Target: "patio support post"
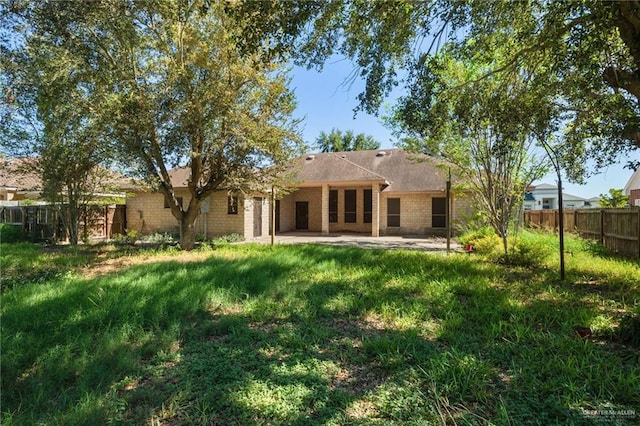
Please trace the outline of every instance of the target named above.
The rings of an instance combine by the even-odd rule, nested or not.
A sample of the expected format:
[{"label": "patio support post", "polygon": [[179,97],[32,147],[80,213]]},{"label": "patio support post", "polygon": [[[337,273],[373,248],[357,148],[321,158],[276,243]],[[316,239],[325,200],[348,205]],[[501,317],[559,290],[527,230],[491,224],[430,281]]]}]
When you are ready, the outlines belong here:
[{"label": "patio support post", "polygon": [[372,212],[371,237],[379,237],[380,221],[380,184],[372,184]]},{"label": "patio support post", "polygon": [[321,228],[322,234],[329,234],[329,193],[330,193],[328,184],[322,184],[321,207]]}]

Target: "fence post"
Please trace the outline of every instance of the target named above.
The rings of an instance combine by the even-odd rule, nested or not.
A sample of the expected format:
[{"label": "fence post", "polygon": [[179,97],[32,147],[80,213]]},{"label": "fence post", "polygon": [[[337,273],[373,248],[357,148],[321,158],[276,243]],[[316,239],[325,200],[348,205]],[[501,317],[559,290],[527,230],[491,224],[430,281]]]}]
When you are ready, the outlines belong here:
[{"label": "fence post", "polygon": [[605,210],[601,208],[600,213],[600,241],[603,246],[605,245],[605,219],[604,221],[605,215]]}]

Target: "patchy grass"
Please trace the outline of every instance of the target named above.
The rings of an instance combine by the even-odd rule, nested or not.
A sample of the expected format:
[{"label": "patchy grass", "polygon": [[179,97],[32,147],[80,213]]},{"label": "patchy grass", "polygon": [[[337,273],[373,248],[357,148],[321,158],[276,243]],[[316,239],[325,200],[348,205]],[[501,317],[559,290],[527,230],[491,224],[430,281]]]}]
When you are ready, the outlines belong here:
[{"label": "patchy grass", "polygon": [[[189,253],[104,246],[48,249],[26,244],[1,245],[3,289],[2,298],[2,424],[368,424],[590,424],[598,421],[637,422],[640,411],[640,354],[614,339],[620,319],[640,305],[640,265],[631,261],[596,258],[584,243],[571,240],[567,283],[558,282],[552,259],[540,269],[498,265],[480,256],[461,254],[448,256],[418,252],[371,250],[308,245],[278,246],[233,245]],[[588,327],[592,333],[584,340],[575,333],[575,326]]]}]

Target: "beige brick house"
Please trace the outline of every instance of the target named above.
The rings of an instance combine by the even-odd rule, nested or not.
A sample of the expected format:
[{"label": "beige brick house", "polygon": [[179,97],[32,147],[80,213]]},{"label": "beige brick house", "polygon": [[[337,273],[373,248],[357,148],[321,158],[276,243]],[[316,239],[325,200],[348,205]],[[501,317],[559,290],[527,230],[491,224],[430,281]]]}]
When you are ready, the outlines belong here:
[{"label": "beige brick house", "polygon": [[[408,153],[400,149],[311,154],[294,160],[297,173],[298,189],[278,202],[276,228],[280,232],[305,230],[326,233],[352,232],[365,233],[375,236],[386,235],[426,235],[443,234],[446,229],[446,193],[447,171],[437,167],[438,163],[436,159],[424,155]],[[453,197],[451,216],[454,221],[468,213],[469,205],[466,200]]]},{"label": "beige brick house", "polygon": [[[364,233],[375,237],[382,235],[431,235],[444,234],[446,229],[446,190],[447,172],[437,167],[437,160],[423,155],[408,153],[399,149],[311,154],[292,160],[290,169],[292,177],[292,191],[275,202],[275,223],[276,233],[296,231],[301,232],[339,233],[346,232]],[[207,238],[233,233],[241,234],[246,239],[269,235],[271,217],[270,194],[257,194],[249,197],[220,190],[212,195],[201,210],[196,226],[199,234]],[[161,193],[139,192],[127,200],[127,227],[144,233],[157,232],[178,232],[178,225]],[[183,202],[188,204],[189,196],[186,186],[187,169],[178,169],[171,172],[172,183],[178,197],[183,197]],[[468,200],[452,195],[451,216],[454,223],[470,212]]]},{"label": "beige brick house", "polygon": [[[258,195],[249,197],[224,191],[216,191],[201,205],[200,214],[195,224],[198,236],[209,239],[234,233],[240,234],[247,239],[268,235],[269,231],[270,206],[268,198],[263,195]],[[150,192],[135,188],[127,199],[127,229],[146,234],[157,232],[179,234],[179,224],[173,215],[162,193],[158,192]],[[169,174],[177,198],[186,206],[190,200],[190,194],[187,187],[188,168],[170,170]]]}]

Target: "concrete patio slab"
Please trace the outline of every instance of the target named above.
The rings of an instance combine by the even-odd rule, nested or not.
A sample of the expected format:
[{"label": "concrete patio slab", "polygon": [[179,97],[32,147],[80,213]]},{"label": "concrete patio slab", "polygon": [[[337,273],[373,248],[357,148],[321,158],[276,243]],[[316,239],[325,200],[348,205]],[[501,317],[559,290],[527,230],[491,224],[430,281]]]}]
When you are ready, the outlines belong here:
[{"label": "concrete patio slab", "polygon": [[[372,249],[401,249],[427,251],[442,252],[446,251],[446,238],[442,237],[408,236],[388,236],[374,237],[364,234],[342,233],[337,233],[325,234],[313,232],[288,232],[275,235],[275,244],[320,244],[349,247],[356,247]],[[266,244],[270,244],[271,240],[271,236],[264,236],[246,241]],[[451,244],[451,251],[461,251],[461,246],[452,239]]]}]

